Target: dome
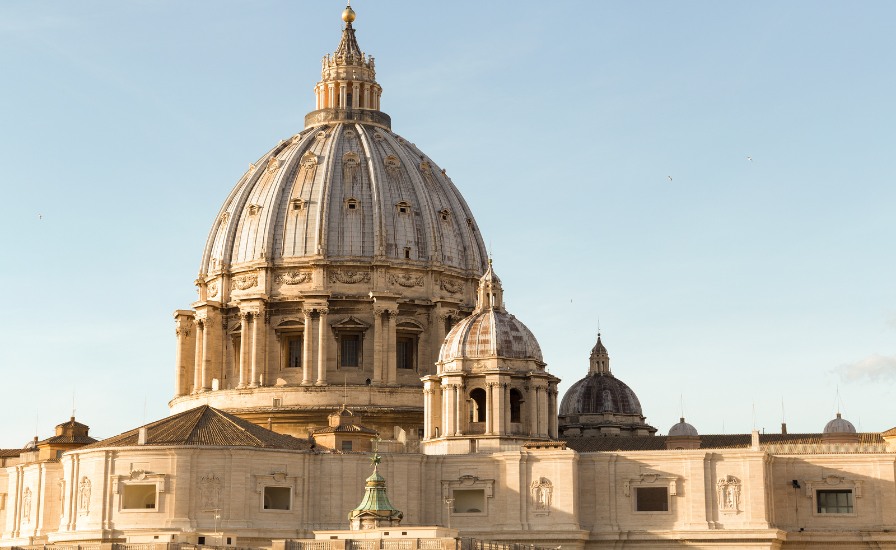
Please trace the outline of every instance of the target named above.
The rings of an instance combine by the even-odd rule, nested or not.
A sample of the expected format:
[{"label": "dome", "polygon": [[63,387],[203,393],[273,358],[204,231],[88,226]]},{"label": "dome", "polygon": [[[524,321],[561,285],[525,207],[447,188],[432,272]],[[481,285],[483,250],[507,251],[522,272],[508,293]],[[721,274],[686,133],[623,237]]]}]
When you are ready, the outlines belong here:
[{"label": "dome", "polygon": [[460,321],[448,334],[440,352],[439,361],[447,361],[457,358],[470,358],[499,357],[519,359],[532,359],[543,363],[543,357],[538,343],[531,331],[520,321],[505,311],[489,310],[474,314]]},{"label": "dome", "polygon": [[643,416],[641,405],[635,393],[626,384],[609,373],[603,374],[594,372],[573,384],[567,391],[562,400],[559,411],[559,415],[577,415],[610,413]]},{"label": "dome", "polygon": [[501,283],[489,262],[488,268],[480,280],[477,307],[472,314],[458,322],[447,335],[439,353],[439,361],[444,362],[459,358],[479,358],[496,357],[534,360],[543,364],[543,356],[539,345],[534,335],[524,324],[504,309]]},{"label": "dome", "polygon": [[[486,266],[485,247],[469,207],[445,171],[410,141],[393,132],[391,118],[381,110],[382,87],[376,81],[374,58],[361,51],[352,26],[357,14],[347,7],[341,39],[334,53],[323,56],[320,79],[314,87],[314,109],[305,116],[303,130],[281,141],[251,164],[226,197],[212,224],[202,254],[196,283],[200,297],[190,308],[175,311],[177,346],[174,399],[168,405],[173,414],[206,404],[285,433],[300,435],[329,424],[328,411],[343,404],[362,414],[371,429],[392,434],[396,426],[414,432],[423,426],[422,376],[432,373],[448,328],[473,310],[476,285]],[[370,392],[377,386],[389,387],[389,392]]]},{"label": "dome", "polygon": [[382,126],[343,121],[311,127],[274,147],[251,166],[229,194],[213,224],[203,253],[200,272],[206,275],[241,266],[287,265],[304,259],[373,262],[387,260],[420,266],[439,265],[478,275],[484,266],[484,246],[471,212],[458,190],[438,166],[413,144]]},{"label": "dome", "polygon": [[443,268],[459,276],[477,277],[485,270],[485,248],[468,205],[443,169],[411,142],[391,131],[391,118],[379,109],[382,89],[376,81],[374,59],[361,51],[353,29],[354,12],[347,6],[348,16],[337,51],[323,58],[321,80],[315,88],[316,109],[305,116],[305,129],[279,143],[251,165],[226,198],[211,228],[198,271],[207,278],[216,273],[326,260],[344,263],[396,263],[418,267]]},{"label": "dome", "polygon": [[669,429],[668,436],[671,437],[694,437],[699,435],[695,427],[685,421],[684,417],[680,418],[680,422],[674,425]]},{"label": "dome", "polygon": [[835,419],[833,419],[826,424],[823,431],[823,434],[856,434],[856,429],[852,423],[847,420],[842,418],[841,413],[838,412]]}]

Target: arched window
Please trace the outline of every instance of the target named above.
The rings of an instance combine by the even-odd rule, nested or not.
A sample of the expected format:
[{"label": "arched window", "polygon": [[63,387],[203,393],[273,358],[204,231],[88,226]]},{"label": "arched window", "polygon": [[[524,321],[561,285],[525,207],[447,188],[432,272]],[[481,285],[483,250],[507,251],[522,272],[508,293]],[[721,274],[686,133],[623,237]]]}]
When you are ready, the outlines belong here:
[{"label": "arched window", "polygon": [[471,417],[470,422],[485,422],[486,398],[486,393],[484,389],[480,388],[476,388],[470,392],[471,407],[470,412]]},{"label": "arched window", "polygon": [[513,423],[521,423],[521,412],[523,400],[521,392],[516,389],[510,389],[510,421]]}]

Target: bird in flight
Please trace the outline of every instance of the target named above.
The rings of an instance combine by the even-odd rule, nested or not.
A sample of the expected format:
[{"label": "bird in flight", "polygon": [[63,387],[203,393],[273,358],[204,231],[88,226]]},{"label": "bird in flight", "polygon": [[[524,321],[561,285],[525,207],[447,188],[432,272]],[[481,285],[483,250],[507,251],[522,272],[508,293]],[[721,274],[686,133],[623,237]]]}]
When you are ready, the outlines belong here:
[{"label": "bird in flight", "polygon": [[671,175],[667,176],[667,177],[671,183],[673,180],[673,179]]},{"label": "bird in flight", "polygon": [[753,161],[752,157],[750,156],[745,157],[752,163]]}]

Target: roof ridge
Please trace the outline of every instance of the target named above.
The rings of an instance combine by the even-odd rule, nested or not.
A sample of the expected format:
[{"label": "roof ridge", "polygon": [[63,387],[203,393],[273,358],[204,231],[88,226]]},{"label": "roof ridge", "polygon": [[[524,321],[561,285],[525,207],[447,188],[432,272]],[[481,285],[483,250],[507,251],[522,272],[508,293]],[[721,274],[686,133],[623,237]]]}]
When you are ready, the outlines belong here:
[{"label": "roof ridge", "polygon": [[[263,447],[267,447],[267,444],[258,437],[243,426],[239,424],[234,420],[240,418],[229,414],[217,409],[213,408],[211,409],[217,413],[218,413],[218,417],[229,422],[232,425],[243,432],[257,443]],[[254,426],[263,429],[267,429],[257,425],[251,424]],[[267,430],[277,434],[273,430]]]}]

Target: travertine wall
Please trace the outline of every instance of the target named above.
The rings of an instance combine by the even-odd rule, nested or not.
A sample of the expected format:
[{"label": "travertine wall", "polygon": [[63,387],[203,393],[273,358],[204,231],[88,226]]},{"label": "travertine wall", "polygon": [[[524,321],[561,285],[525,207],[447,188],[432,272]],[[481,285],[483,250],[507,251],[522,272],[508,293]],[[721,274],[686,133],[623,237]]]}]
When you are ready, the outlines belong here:
[{"label": "travertine wall", "polygon": [[[566,449],[523,449],[492,454],[456,455],[386,454],[378,470],[386,478],[391,502],[404,513],[403,525],[441,525],[459,529],[463,537],[560,545],[566,548],[666,548],[681,544],[707,549],[731,544],[739,548],[823,547],[836,541],[846,548],[895,544],[896,502],[896,456],[891,453],[775,455],[747,449],[655,451],[580,454]],[[310,537],[312,529],[346,529],[348,512],[359,504],[372,467],[367,454],[331,454],[225,447],[132,447],[67,453],[61,460],[10,466],[0,472],[0,491],[8,492],[1,546],[45,541],[130,540],[196,541],[197,537],[231,537],[236,545],[262,545],[272,538]],[[854,514],[818,514],[815,509],[815,489],[851,489],[854,493]],[[640,487],[667,487],[668,511],[645,512],[636,510],[636,494]],[[124,496],[131,484],[157,488],[155,509],[124,509]],[[288,487],[292,499],[289,510],[264,509],[264,487]],[[466,499],[483,497],[480,511],[452,510],[446,498]],[[26,489],[32,494],[26,520],[24,501]]]}]

